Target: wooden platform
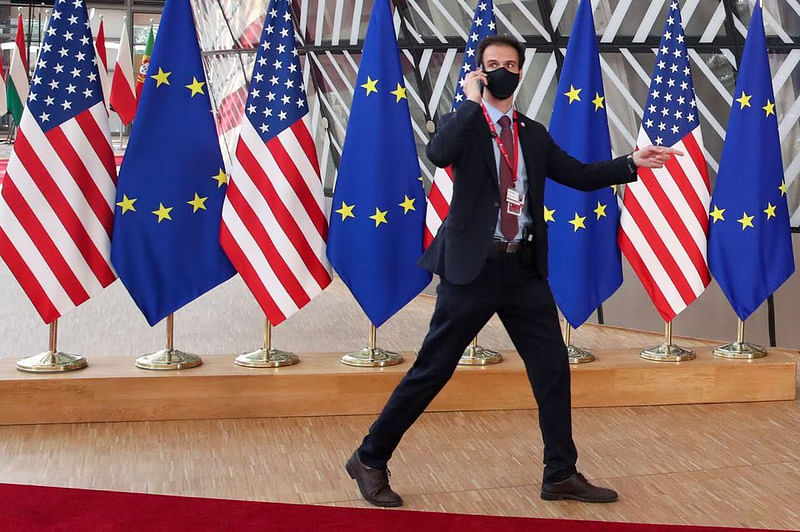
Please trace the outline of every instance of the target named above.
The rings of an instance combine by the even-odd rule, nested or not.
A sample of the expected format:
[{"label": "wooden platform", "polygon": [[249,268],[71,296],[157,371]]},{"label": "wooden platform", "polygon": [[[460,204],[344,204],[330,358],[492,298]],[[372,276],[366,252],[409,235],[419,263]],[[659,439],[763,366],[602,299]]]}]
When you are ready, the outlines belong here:
[{"label": "wooden platform", "polygon": [[[300,354],[301,364],[281,369],[251,369],[235,366],[231,355],[205,356],[202,367],[176,372],[147,371],[134,368],[133,361],[118,357],[93,357],[87,369],[63,375],[40,375],[17,372],[6,358],[0,368],[0,425],[19,424],[275,417],[374,414],[379,412],[392,390],[413,362],[413,354],[406,352],[403,365],[380,369],[347,367],[339,363],[340,354]],[[731,361],[712,357],[710,342],[696,344],[697,360],[680,363],[647,362],[638,356],[639,349],[596,350],[597,361],[573,367],[573,403],[574,407],[625,406],[793,400],[796,395],[796,361],[789,351],[771,350],[768,357],[752,361]],[[536,408],[520,357],[515,352],[506,352],[504,363],[487,367],[461,367],[433,403],[428,411],[532,409]]]}]

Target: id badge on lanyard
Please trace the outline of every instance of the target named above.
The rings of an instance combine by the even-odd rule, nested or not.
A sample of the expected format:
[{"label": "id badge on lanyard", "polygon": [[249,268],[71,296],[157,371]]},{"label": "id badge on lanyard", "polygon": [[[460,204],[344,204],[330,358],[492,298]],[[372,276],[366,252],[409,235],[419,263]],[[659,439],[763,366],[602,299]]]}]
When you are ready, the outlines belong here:
[{"label": "id badge on lanyard", "polygon": [[521,216],[524,203],[524,196],[515,189],[509,188],[506,195],[507,213],[518,217]]}]

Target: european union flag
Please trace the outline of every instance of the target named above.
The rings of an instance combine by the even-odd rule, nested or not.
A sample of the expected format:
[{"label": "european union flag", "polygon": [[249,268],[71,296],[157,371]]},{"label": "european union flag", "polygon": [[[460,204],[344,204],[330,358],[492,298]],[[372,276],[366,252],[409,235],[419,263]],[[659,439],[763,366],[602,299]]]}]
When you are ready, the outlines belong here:
[{"label": "european union flag", "polygon": [[794,272],[791,234],[776,109],[760,2],[756,1],[742,58],[725,142],[711,204],[708,256],[710,269],[740,319],[744,320]]},{"label": "european union flag", "polygon": [[364,46],[333,199],[327,251],[330,262],[349,288],[373,324],[378,327],[419,293],[431,281],[431,274],[415,265],[422,252],[422,240],[426,201],[415,143],[412,132],[409,109],[390,7],[390,0],[377,0],[373,7]]},{"label": "european union flag", "polygon": [[[600,304],[613,294],[622,282],[621,260],[617,240],[619,213],[615,191],[611,188],[590,192],[577,191],[548,179],[545,186],[544,218],[548,223],[550,284],[556,301],[567,321],[575,328],[584,323]],[[581,0],[569,41],[549,128],[552,138],[569,154],[587,163],[602,161],[611,158],[611,152],[604,93],[595,29],[590,0]]]},{"label": "european union flag", "polygon": [[112,265],[151,326],[236,273],[219,244],[221,212],[227,180],[214,122],[189,0],[167,0],[132,132],[119,175],[111,255]]}]

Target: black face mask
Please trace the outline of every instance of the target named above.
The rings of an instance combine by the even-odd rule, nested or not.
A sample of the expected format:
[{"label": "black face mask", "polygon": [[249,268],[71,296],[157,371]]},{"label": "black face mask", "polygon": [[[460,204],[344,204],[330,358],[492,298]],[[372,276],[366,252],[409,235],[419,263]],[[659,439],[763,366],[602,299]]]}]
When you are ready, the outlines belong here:
[{"label": "black face mask", "polygon": [[500,100],[505,100],[513,95],[519,83],[520,74],[511,72],[504,67],[500,67],[492,71],[486,72],[488,79],[488,84],[487,88],[494,97]]}]

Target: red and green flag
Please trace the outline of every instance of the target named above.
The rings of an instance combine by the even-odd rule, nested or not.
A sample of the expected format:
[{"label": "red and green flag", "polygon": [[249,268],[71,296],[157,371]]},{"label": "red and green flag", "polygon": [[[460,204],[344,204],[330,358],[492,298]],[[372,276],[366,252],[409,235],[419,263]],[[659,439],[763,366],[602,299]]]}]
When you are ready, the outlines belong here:
[{"label": "red and green flag", "polygon": [[28,94],[29,88],[28,66],[22,16],[23,15],[19,14],[17,24],[17,31],[15,44],[6,84],[6,96],[8,112],[12,114],[16,123],[19,124]]},{"label": "red and green flag", "polygon": [[[2,61],[2,56],[0,56],[0,94],[5,94],[7,89],[6,88],[6,73]],[[4,116],[8,111],[7,106],[7,102],[5,98],[0,97],[0,117]]]},{"label": "red and green flag", "polygon": [[136,91],[137,101],[141,96],[141,92],[147,77],[148,68],[154,45],[154,33],[152,25],[151,25],[146,46],[143,57],[136,80]]}]

